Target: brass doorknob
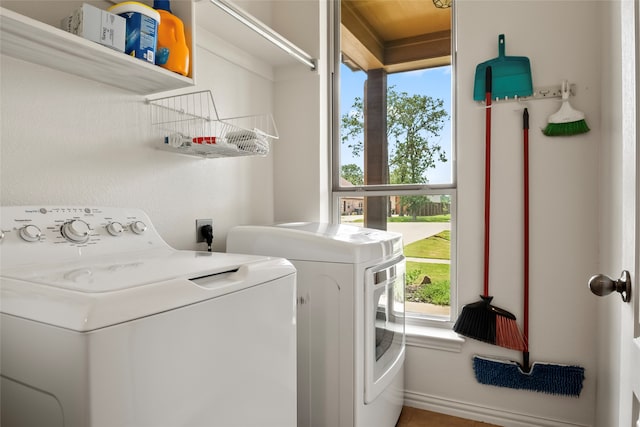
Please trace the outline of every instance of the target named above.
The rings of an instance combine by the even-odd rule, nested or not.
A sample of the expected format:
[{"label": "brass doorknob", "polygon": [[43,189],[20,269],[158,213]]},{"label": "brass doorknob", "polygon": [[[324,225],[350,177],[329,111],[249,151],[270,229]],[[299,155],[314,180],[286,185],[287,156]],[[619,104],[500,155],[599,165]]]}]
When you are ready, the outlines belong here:
[{"label": "brass doorknob", "polygon": [[619,279],[614,280],[604,274],[600,274],[592,276],[589,281],[589,287],[592,293],[598,296],[605,296],[610,294],[615,291],[621,294],[622,300],[629,303],[631,295],[631,279],[628,271],[624,270]]}]

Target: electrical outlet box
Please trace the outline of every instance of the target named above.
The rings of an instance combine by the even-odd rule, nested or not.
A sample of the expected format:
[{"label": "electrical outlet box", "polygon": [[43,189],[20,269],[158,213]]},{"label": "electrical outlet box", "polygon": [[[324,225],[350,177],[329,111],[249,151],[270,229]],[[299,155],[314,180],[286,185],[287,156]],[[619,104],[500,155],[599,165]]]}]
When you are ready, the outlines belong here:
[{"label": "electrical outlet box", "polygon": [[196,243],[205,242],[205,240],[201,232],[201,228],[206,225],[209,225],[213,227],[213,220],[211,219],[196,219]]}]

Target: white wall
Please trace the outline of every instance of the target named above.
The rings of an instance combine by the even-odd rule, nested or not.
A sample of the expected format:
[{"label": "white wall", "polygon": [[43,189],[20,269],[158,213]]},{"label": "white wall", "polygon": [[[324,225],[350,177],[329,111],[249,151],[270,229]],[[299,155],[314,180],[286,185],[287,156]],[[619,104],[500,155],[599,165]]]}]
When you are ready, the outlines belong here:
[{"label": "white wall", "polygon": [[274,179],[274,205],[276,222],[297,221],[329,221],[329,150],[328,131],[326,59],[327,47],[324,35],[326,31],[327,14],[324,2],[308,1],[286,1],[274,1],[274,26],[280,33],[294,41],[301,48],[319,60],[314,72],[303,66],[278,69],[276,73],[275,96],[277,100],[275,114],[280,124],[281,139],[275,148]]},{"label": "white wall", "polygon": [[[0,201],[1,205],[35,204],[98,205],[139,207],[146,211],[163,237],[173,246],[186,249],[205,248],[195,243],[195,218],[214,218],[216,233],[214,250],[223,250],[226,231],[232,225],[250,223],[269,223],[274,222],[273,155],[263,158],[203,159],[176,155],[157,150],[150,127],[150,111],[142,96],[4,56],[2,56],[0,74],[2,118],[1,140]],[[220,116],[226,117],[274,111],[274,79],[228,61],[216,54],[216,46],[206,32],[199,27],[198,39],[206,48],[197,49],[197,85],[193,90],[212,89]]]},{"label": "white wall", "polygon": [[[328,104],[326,68],[327,44],[325,39],[327,18],[326,3],[313,0],[295,1],[285,0],[237,0],[236,4],[275,30],[317,60],[315,71],[299,63],[277,66],[267,72],[272,82],[274,104],[273,111],[280,138],[272,145],[273,167],[273,222],[299,221],[329,221],[329,147],[326,109]],[[250,70],[258,70],[249,58],[236,58],[237,53],[233,53],[235,62]],[[219,42],[212,40],[211,44],[217,46]],[[202,25],[216,25],[210,22]],[[238,87],[234,84],[228,87]]]},{"label": "white wall", "polygon": [[[475,65],[497,56],[497,35],[504,32],[506,38],[506,55],[527,56],[531,62],[534,86],[559,85],[563,78],[577,84],[577,95],[571,99],[572,105],[585,113],[592,130],[588,134],[569,138],[547,138],[539,130],[546,126],[547,117],[559,108],[560,103],[554,100],[533,101],[527,104],[530,115],[531,218],[530,343],[531,360],[559,364],[578,364],[586,369],[584,388],[579,399],[479,385],[475,380],[471,363],[474,354],[497,356],[520,362],[521,354],[467,340],[460,354],[415,347],[408,348],[406,386],[414,404],[511,426],[552,425],[593,425],[596,385],[596,299],[588,292],[586,284],[598,263],[598,241],[598,152],[601,141],[600,118],[601,2],[552,1],[497,1],[457,0],[457,135],[459,188],[458,193],[458,291],[460,305],[476,301],[482,290],[482,277],[484,112],[472,99]],[[510,310],[522,321],[522,104],[502,103],[493,108],[492,247],[490,285],[495,305]]]}]

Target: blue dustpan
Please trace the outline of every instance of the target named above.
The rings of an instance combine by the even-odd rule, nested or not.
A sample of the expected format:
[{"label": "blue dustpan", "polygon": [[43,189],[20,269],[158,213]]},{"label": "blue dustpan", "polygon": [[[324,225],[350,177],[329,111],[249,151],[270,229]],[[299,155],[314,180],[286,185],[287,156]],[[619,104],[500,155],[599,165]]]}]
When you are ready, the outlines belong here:
[{"label": "blue dustpan", "polygon": [[517,56],[505,56],[505,37],[503,33],[498,36],[498,42],[499,56],[495,58],[477,65],[475,74],[474,93],[473,97],[475,101],[483,101],[485,98],[485,71],[488,66],[492,67],[492,99],[522,97],[531,96],[533,93],[533,88],[530,62],[527,57]]}]

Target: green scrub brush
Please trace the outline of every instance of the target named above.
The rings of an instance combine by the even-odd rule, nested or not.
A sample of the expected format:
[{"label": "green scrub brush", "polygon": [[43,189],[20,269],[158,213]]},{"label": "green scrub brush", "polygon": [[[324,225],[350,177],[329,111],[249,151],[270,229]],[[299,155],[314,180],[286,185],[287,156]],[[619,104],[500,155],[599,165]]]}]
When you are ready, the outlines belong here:
[{"label": "green scrub brush", "polygon": [[549,117],[547,126],[542,132],[548,136],[569,136],[588,132],[590,130],[586,122],[584,113],[576,110],[569,104],[569,83],[565,79],[562,83],[562,105],[560,109]]}]

